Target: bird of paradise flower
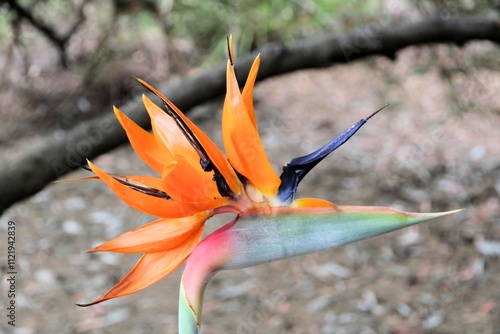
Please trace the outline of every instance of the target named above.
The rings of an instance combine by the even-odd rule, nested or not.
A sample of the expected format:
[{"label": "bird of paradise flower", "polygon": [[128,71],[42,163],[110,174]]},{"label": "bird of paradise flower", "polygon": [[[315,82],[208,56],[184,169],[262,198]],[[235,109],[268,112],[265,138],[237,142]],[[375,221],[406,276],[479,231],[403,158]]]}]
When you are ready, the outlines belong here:
[{"label": "bird of paradise flower", "polygon": [[[459,211],[435,213],[408,213],[384,207],[337,206],[326,200],[315,198],[296,198],[297,187],[306,174],[325,157],[343,144],[380,110],[361,120],[311,154],[296,158],[284,165],[281,176],[275,172],[265,152],[259,134],[253,106],[253,90],[260,62],[259,56],[254,60],[242,92],[239,88],[235,74],[231,38],[228,42],[229,59],[226,74],[227,90],[223,108],[222,125],[223,142],[227,158],[205,133],[192,122],[167,98],[143,80],[137,80],[163,101],[165,112],[144,95],[144,105],[151,119],[152,134],[141,128],[115,107],[115,115],[124,129],[135,152],[160,177],[138,176],[119,176],[108,174],[89,161],[89,168],[121,199],[133,208],[161,218],[89,250],[95,252],[144,253],[136,265],[126,276],[106,293],[91,303],[78,305],[89,306],[114,298],[135,293],[155,283],[168,275],[188,259],[181,280],[179,300],[179,333],[196,333],[200,330],[203,292],[209,279],[219,270],[241,268],[335,247],[392,231]],[[228,212],[236,213],[236,218],[201,241],[205,222],[214,215]]]}]

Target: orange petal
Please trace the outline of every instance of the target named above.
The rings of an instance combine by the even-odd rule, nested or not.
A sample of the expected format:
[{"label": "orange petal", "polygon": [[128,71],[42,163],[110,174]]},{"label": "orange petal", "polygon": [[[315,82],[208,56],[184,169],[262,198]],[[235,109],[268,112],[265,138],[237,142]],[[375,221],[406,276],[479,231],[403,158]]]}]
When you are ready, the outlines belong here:
[{"label": "orange petal", "polygon": [[155,216],[167,218],[173,218],[189,216],[200,211],[192,207],[174,201],[148,195],[132,189],[121,183],[88,161],[89,166],[98,177],[110,187],[117,196],[130,206],[138,210]]},{"label": "orange petal", "polygon": [[106,242],[92,249],[87,252],[100,252],[109,251],[121,253],[142,253],[163,252],[176,247],[192,234],[193,230],[198,228],[210,217],[211,213],[207,211],[195,215],[187,217],[172,219],[160,219],[125,233],[114,239]]},{"label": "orange petal", "polygon": [[170,152],[174,155],[179,155],[183,156],[193,165],[199,165],[199,157],[197,153],[174,120],[148,98],[143,94],[143,102],[150,117],[152,122],[153,131],[159,143]]},{"label": "orange petal", "polygon": [[248,179],[255,187],[265,195],[271,196],[276,194],[281,181],[279,177],[272,167],[268,159],[256,128],[254,127],[247,111],[240,92],[238,86],[233,70],[228,61],[227,70],[227,93],[224,104],[222,124],[223,140],[227,155],[230,162],[234,168]]},{"label": "orange petal", "polygon": [[192,122],[169,100],[162,94],[143,80],[137,79],[139,82],[156,95],[184,122],[196,138],[206,152],[212,162],[223,177],[234,194],[237,195],[242,191],[242,186],[235,172],[220,150],[207,135]]},{"label": "orange petal", "polygon": [[199,210],[205,210],[220,206],[227,201],[228,198],[220,197],[216,184],[212,179],[213,173],[203,172],[200,166],[198,171],[190,165],[187,160],[180,156],[175,156],[176,163],[166,167],[162,176],[163,180],[162,188],[176,201],[195,206]]},{"label": "orange petal", "polygon": [[317,198],[299,198],[301,199],[296,199],[291,205],[291,207],[298,208],[319,208],[323,207],[330,208],[337,208],[337,206],[333,203],[329,202],[329,201]]},{"label": "orange petal", "polygon": [[256,129],[257,129],[257,123],[253,105],[253,91],[258,71],[260,63],[260,55],[258,55],[254,61],[251,68],[246,81],[242,94],[243,101],[250,119]]},{"label": "orange petal", "polygon": [[139,291],[157,282],[172,272],[180,266],[190,254],[201,238],[203,230],[203,224],[198,229],[193,232],[186,242],[182,243],[177,247],[164,252],[147,253],[143,256],[129,273],[117,284],[105,294],[93,302],[86,304],[76,304],[79,306],[91,306],[106,300],[131,294]]},{"label": "orange petal", "polygon": [[114,107],[114,111],[117,118],[124,129],[135,152],[146,164],[158,173],[161,174],[165,164],[172,160],[172,155],[161,150],[153,135],[148,132],[139,126],[119,110],[118,108]]}]

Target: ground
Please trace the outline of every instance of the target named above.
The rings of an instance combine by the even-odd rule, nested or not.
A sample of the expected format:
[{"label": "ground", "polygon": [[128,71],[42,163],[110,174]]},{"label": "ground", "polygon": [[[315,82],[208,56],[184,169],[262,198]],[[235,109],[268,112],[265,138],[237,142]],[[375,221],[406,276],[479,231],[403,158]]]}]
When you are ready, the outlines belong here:
[{"label": "ground", "polygon": [[[294,157],[310,152],[387,102],[391,105],[364,126],[354,138],[325,160],[302,183],[299,196],[326,198],[338,204],[389,206],[410,211],[438,211],[464,208],[462,212],[436,221],[331,250],[240,270],[220,272],[209,283],[204,300],[203,333],[500,333],[500,212],[499,75],[488,71],[474,71],[472,87],[482,88],[460,91],[461,95],[482,102],[469,110],[458,113],[449,98],[449,85],[436,67],[420,71],[414,69],[421,59],[441,49],[405,49],[394,63],[380,58],[317,70],[299,71],[261,82],[256,87],[256,106],[259,129],[267,151],[276,169]],[[133,267],[138,255],[88,254],[85,250],[153,219],[135,211],[121,202],[99,180],[51,184],[36,195],[10,208],[1,218],[0,239],[7,240],[7,221],[14,221],[17,229],[17,272],[16,293],[17,313],[15,330],[2,319],[0,333],[176,333],[178,286],[182,268],[155,285],[139,293],[86,308],[79,308],[74,304],[91,301],[109,289]],[[106,171],[124,174],[151,174],[127,145],[98,157],[94,162]],[[213,138],[220,142],[220,100],[190,113]],[[32,144],[34,137],[25,136],[2,147],[2,155],[10,157]],[[219,227],[232,217],[227,216],[208,221],[207,233]],[[460,52],[472,53],[487,46],[476,42]],[[86,171],[78,171],[66,177],[87,176]],[[5,310],[6,296],[3,288],[0,306]],[[6,255],[6,244],[2,241],[0,250]]]}]

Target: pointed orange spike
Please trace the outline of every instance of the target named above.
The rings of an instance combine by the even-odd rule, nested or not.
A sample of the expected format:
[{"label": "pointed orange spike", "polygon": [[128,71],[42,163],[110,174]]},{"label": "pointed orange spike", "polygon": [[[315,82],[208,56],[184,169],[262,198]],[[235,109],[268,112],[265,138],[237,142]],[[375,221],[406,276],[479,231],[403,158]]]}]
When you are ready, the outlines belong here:
[{"label": "pointed orange spike", "polygon": [[260,53],[255,59],[253,63],[247,78],[242,94],[243,101],[245,105],[248,114],[255,128],[257,129],[257,123],[253,105],[253,91],[259,68],[260,64]]},{"label": "pointed orange spike", "polygon": [[162,188],[171,196],[173,200],[187,204],[195,205],[198,210],[205,210],[220,206],[227,202],[227,198],[220,196],[216,184],[212,179],[213,173],[203,172],[200,166],[198,171],[190,165],[187,160],[180,156],[175,156],[176,162],[173,166],[167,166],[164,171],[162,178]]},{"label": "pointed orange spike", "polygon": [[234,56],[232,44],[232,35],[231,33],[228,37],[227,44],[228,48],[228,52],[229,60],[232,66],[234,66]]},{"label": "pointed orange spike", "polygon": [[200,211],[183,203],[178,203],[174,201],[148,195],[132,189],[125,185],[124,185],[88,161],[89,166],[92,170],[101,180],[107,184],[116,195],[128,205],[138,210],[155,216],[167,218],[174,218],[183,217],[195,214]]},{"label": "pointed orange spike", "polygon": [[173,155],[180,155],[186,158],[192,165],[199,165],[199,157],[195,150],[185,136],[174,120],[169,116],[159,107],[143,94],[142,98],[146,109],[151,119],[153,131],[157,141]]},{"label": "pointed orange spike", "polygon": [[91,176],[79,177],[67,179],[57,180],[50,182],[53,183],[60,183],[76,181],[87,180],[95,179],[99,179],[97,176],[93,175]]},{"label": "pointed orange spike", "polygon": [[192,216],[174,219],[160,219],[123,234],[116,238],[89,250],[86,252],[114,252],[131,254],[132,253],[143,253],[162,252],[177,247],[189,237],[195,229],[199,228],[211,215],[211,212],[206,211]]},{"label": "pointed orange spike", "polygon": [[187,238],[186,242],[181,243],[177,247],[164,252],[147,253],[143,256],[129,273],[117,284],[105,294],[93,302],[86,304],[76,304],[83,307],[97,304],[106,300],[131,294],[141,290],[157,282],[172,272],[180,266],[190,254],[201,238],[203,230],[203,226],[201,226],[193,232],[191,236]]},{"label": "pointed orange spike", "polygon": [[[157,178],[141,176],[117,176],[109,174],[111,177],[120,183],[136,191],[155,197],[162,198],[167,200],[171,198],[166,192],[161,189],[162,187],[161,179]],[[96,179],[100,179],[97,175],[90,176],[56,181],[52,183],[85,180]]]},{"label": "pointed orange spike", "polygon": [[[109,174],[113,178],[123,184],[127,185],[132,188],[136,187],[136,189],[144,189],[146,193],[148,190],[152,190],[153,193],[156,192],[156,195],[160,195],[162,191],[162,179],[158,178],[146,176],[121,176]],[[94,179],[99,179],[99,177],[95,175],[91,175],[93,176],[88,176],[68,179],[60,180],[53,181],[52,183],[59,183],[73,181],[89,180]],[[166,193],[162,195],[167,195]]]},{"label": "pointed orange spike", "polygon": [[223,140],[225,149],[229,160],[236,170],[244,176],[260,191],[265,195],[272,196],[276,194],[281,181],[279,177],[272,167],[266,154],[264,148],[257,130],[253,125],[247,112],[235,77],[233,69],[228,61],[227,68],[227,92],[224,104],[222,123]]},{"label": "pointed orange spike", "polygon": [[161,150],[153,135],[148,132],[139,126],[118,109],[119,108],[114,107],[115,114],[118,120],[126,132],[131,145],[138,156],[150,167],[158,173],[161,174],[163,169],[163,165],[167,164],[172,159],[172,155]]},{"label": "pointed orange spike", "polygon": [[227,183],[232,192],[236,195],[240,194],[242,190],[242,185],[231,166],[220,150],[207,135],[185,116],[175,105],[156,89],[141,79],[136,78],[140,83],[157,96],[172,110],[178,118],[184,122],[196,138],[195,138],[201,145],[208,155],[211,161]]},{"label": "pointed orange spike", "polygon": [[296,199],[291,205],[291,207],[296,208],[338,208],[335,204],[323,199],[317,198],[299,198],[301,199]]}]

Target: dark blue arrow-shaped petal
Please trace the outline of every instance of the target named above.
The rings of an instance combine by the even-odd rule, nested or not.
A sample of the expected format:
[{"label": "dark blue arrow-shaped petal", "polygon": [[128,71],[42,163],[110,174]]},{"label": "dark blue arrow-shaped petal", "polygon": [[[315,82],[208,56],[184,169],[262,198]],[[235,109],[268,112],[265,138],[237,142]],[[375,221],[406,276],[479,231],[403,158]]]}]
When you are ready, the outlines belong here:
[{"label": "dark blue arrow-shaped petal", "polygon": [[369,119],[389,105],[387,104],[370,115],[369,117],[362,119],[352,126],[334,138],[321,148],[307,155],[293,159],[283,167],[283,171],[280,177],[281,183],[278,193],[281,201],[285,203],[289,203],[295,199],[297,188],[300,182],[308,172],[329,154],[342,145],[354,135]]}]

